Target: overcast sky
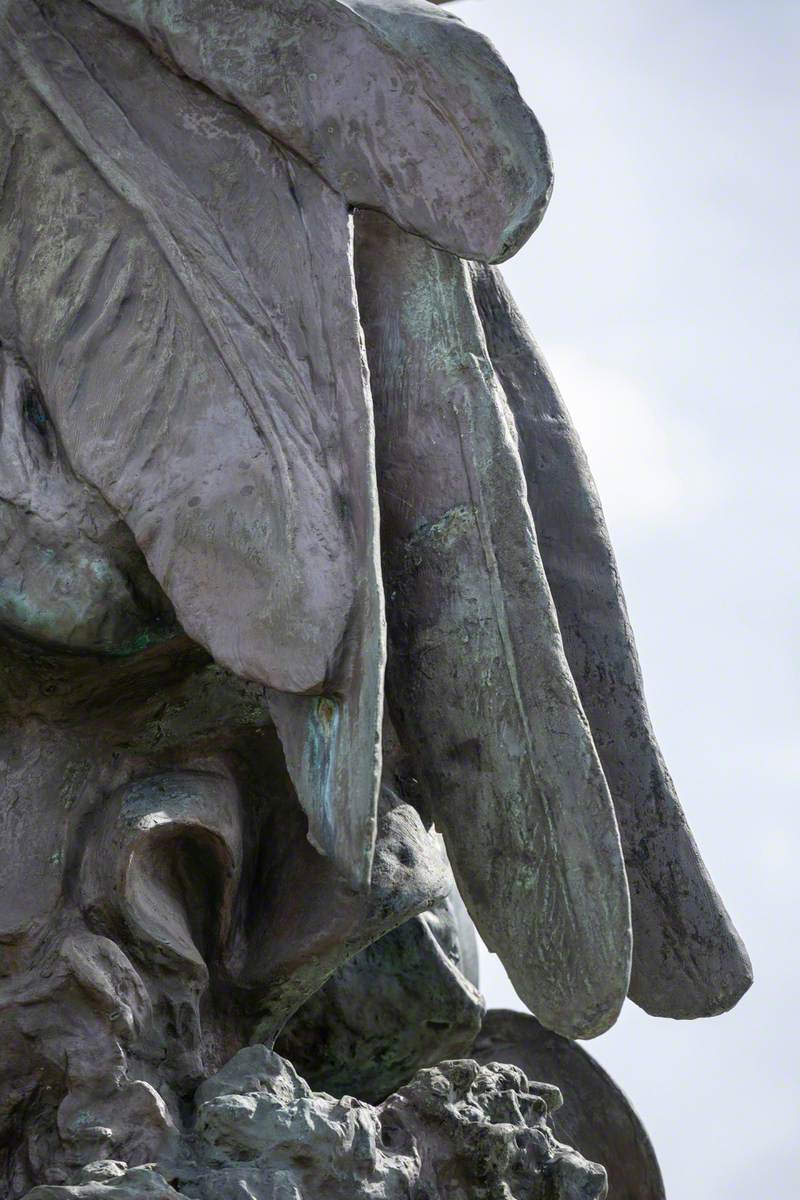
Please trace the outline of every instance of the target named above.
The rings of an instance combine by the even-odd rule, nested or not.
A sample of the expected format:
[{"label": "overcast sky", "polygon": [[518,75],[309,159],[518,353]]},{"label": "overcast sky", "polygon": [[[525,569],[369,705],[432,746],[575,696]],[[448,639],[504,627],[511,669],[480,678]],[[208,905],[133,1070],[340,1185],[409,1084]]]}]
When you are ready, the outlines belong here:
[{"label": "overcast sky", "polygon": [[[704,857],[752,955],[757,983],[732,1014],[684,1024],[651,1018],[629,1004],[615,1029],[589,1046],[628,1093],[650,1130],[660,1157],[670,1200],[800,1197],[797,1161],[800,1136],[800,766],[796,600],[799,571],[797,326],[800,309],[800,4],[795,0],[463,0],[453,11],[489,35],[511,66],[550,139],[557,176],[552,203],[541,228],[505,272],[558,380],[588,449],[618,554],[656,729]],[[485,954],[482,983],[491,1005],[522,1008],[496,958]]]}]

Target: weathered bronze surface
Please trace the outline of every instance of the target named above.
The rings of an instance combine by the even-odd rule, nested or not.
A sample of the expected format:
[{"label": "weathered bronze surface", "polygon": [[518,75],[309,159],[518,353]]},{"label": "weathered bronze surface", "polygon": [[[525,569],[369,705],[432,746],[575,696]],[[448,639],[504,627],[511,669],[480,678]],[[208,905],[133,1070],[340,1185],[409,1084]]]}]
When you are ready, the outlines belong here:
[{"label": "weathered bronze surface", "polygon": [[[614,1197],[627,1144],[592,1126],[595,1099],[572,1038],[591,1037],[612,1025],[627,993],[654,1014],[689,1018],[729,1009],[750,983],[749,960],[699,857],[650,727],[632,634],[598,498],[565,406],[496,269],[539,225],[553,176],[545,137],[493,47],[443,8],[411,0],[0,0],[0,1099],[0,1194],[12,1200],[196,1197],[200,1200],[435,1200],[602,1197],[606,1172],[580,1155],[605,1154]],[[482,1015],[473,922],[538,1020],[538,1046],[567,1046],[559,1089],[525,1078],[539,1063],[526,1033],[506,1066],[490,1065],[499,1017],[490,1015],[471,1058]]]}]

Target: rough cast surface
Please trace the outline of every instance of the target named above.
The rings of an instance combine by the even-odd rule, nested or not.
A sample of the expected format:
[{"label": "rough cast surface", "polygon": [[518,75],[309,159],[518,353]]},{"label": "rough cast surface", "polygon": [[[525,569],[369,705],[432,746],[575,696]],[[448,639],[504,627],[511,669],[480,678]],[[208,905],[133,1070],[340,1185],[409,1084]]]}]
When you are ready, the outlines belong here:
[{"label": "rough cast surface", "polygon": [[515,1066],[481,1066],[470,1060],[447,1062],[423,1072],[376,1109],[349,1097],[338,1099],[312,1091],[287,1062],[261,1045],[241,1050],[220,1073],[203,1084],[196,1096],[196,1127],[190,1143],[168,1173],[171,1183],[153,1168],[128,1170],[125,1164],[108,1161],[88,1165],[75,1185],[38,1187],[29,1193],[27,1200],[83,1200],[191,1197],[201,1200],[368,1200],[417,1200],[424,1195],[449,1200],[503,1198],[507,1200],[599,1200],[606,1195],[606,1172],[554,1139],[546,1113],[562,1101],[557,1088],[530,1083]]},{"label": "rough cast surface", "polygon": [[523,1013],[491,1009],[485,1017],[471,1054],[481,1063],[500,1062],[514,1064],[531,1078],[545,1078],[560,1089],[565,1101],[552,1116],[552,1126],[558,1139],[581,1147],[584,1154],[607,1165],[610,1198],[614,1200],[665,1200],[663,1181],[656,1157],[647,1134],[629,1101],[598,1063],[580,1046],[544,1028],[534,1017]]},{"label": "rough cast surface", "polygon": [[[654,739],[611,547],[580,446],[553,383],[492,262],[514,253],[541,220],[553,180],[542,130],[490,43],[426,0],[0,0],[0,1042],[0,1193],[5,1197],[364,1200],[576,1200],[604,1194],[604,1172],[553,1140],[553,1128],[609,1158],[613,1197],[625,1156],[656,1178],[629,1110],[566,1037],[593,1036],[613,1023],[627,991],[650,1012],[685,1018],[730,1008],[751,980],[747,956],[702,864]],[[482,1012],[471,917],[538,1018],[495,1044],[529,1074],[554,1072],[569,1098],[559,1118],[554,1088],[469,1058]],[[478,1053],[494,1045],[497,1018],[488,1018]]]}]

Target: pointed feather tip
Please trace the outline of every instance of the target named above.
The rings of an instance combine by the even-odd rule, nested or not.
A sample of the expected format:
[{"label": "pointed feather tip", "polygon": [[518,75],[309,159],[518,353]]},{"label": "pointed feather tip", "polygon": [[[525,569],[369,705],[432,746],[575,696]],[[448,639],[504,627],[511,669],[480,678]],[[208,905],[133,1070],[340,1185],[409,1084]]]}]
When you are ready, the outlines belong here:
[{"label": "pointed feather tip", "polygon": [[630,997],[638,1007],[652,1016],[677,1020],[691,1020],[719,1016],[732,1010],[749,990],[755,980],[750,956],[735,929],[733,935],[733,947],[729,954],[726,969],[716,974],[709,970],[702,978],[695,972],[683,974],[680,979],[671,976],[656,990],[651,973],[643,979],[634,973],[629,992]]},{"label": "pointed feather tip", "polygon": [[564,982],[558,987],[543,988],[541,978],[522,977],[506,964],[510,980],[518,996],[543,1027],[570,1040],[590,1040],[600,1036],[614,1026],[619,1017],[629,990],[631,957],[629,940],[626,949],[616,963],[607,964],[605,972],[597,964],[593,981],[587,980],[579,995],[574,986],[569,991]]},{"label": "pointed feather tip", "polygon": [[375,846],[378,778],[373,772],[371,785],[353,776],[351,755],[345,755],[343,742],[347,740],[347,716],[344,703],[331,696],[320,696],[312,704],[308,719],[302,764],[303,804],[309,817],[308,839],[316,849],[332,861],[338,872],[356,893],[369,892]]},{"label": "pointed feather tip", "polygon": [[616,997],[611,1002],[592,1005],[579,1012],[566,1012],[560,1009],[550,1013],[543,1011],[541,1003],[537,1005],[538,1011],[530,1010],[542,1026],[570,1040],[592,1040],[607,1032],[615,1025],[620,1015],[625,998],[624,994],[622,998]]}]

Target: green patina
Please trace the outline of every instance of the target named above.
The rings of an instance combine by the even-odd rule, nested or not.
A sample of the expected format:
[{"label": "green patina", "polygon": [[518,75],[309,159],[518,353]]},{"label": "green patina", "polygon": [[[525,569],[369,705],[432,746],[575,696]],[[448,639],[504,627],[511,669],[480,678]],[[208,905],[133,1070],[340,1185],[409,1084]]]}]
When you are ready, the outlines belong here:
[{"label": "green patina", "polygon": [[127,657],[145,650],[167,639],[170,635],[159,629],[143,629],[133,637],[113,647],[109,652],[115,657]]},{"label": "green patina", "polygon": [[319,798],[320,811],[319,815],[327,827],[332,830],[334,825],[334,810],[333,801],[337,743],[341,712],[339,703],[334,697],[320,696],[313,705],[309,721],[304,757],[304,764],[308,778],[317,785],[311,789],[311,793]]},{"label": "green patina", "polygon": [[430,539],[445,540],[458,538],[466,528],[471,531],[474,527],[475,519],[475,511],[472,505],[458,505],[448,510],[434,521],[424,523],[417,528],[408,539],[406,545],[409,550],[419,543]]},{"label": "green patina", "polygon": [[[67,640],[72,631],[78,630],[88,621],[85,613],[77,603],[70,603],[69,597],[62,595],[60,608],[36,604],[30,594],[11,587],[0,587],[0,620],[29,631]],[[128,657],[170,639],[174,634],[174,629],[155,624],[150,627],[141,629],[132,636],[112,646],[97,646],[115,657]],[[95,573],[93,563],[90,568]]]}]

